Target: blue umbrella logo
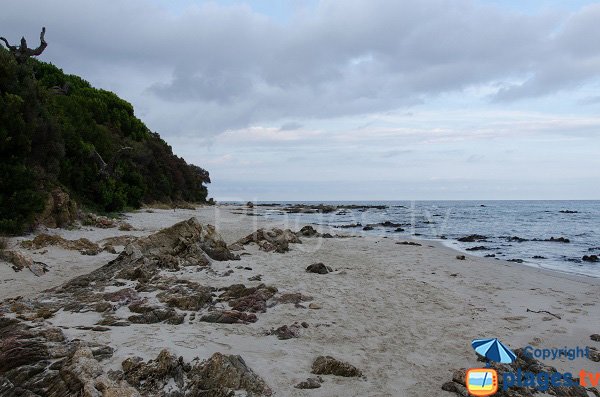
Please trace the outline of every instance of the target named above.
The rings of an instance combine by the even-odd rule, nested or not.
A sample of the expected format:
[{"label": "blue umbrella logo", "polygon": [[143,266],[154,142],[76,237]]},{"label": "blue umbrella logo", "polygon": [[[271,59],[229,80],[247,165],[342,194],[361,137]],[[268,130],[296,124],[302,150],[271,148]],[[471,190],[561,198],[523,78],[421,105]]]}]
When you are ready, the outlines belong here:
[{"label": "blue umbrella logo", "polygon": [[490,366],[489,361],[491,361],[508,364],[513,363],[516,359],[516,355],[496,338],[492,338],[490,339],[476,339],[472,341],[471,345],[476,352],[488,360],[487,366]]}]

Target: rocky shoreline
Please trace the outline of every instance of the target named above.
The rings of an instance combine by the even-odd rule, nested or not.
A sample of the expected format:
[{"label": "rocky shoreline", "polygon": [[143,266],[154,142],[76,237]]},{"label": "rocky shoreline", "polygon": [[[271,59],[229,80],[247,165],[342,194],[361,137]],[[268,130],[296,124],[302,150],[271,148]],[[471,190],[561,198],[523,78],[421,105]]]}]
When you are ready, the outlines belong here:
[{"label": "rocky shoreline", "polygon": [[[503,268],[493,270],[496,277],[512,278],[516,285],[496,290],[496,298],[479,311],[490,287],[484,280],[492,273],[491,263],[470,256],[456,262],[455,252],[434,244],[332,234],[309,225],[293,229],[235,214],[240,209],[223,209],[216,217],[214,209],[144,212],[130,215],[131,230],[113,234],[100,227],[54,235],[46,233],[12,242],[13,251],[24,252],[36,260],[46,257],[47,273],[27,276],[40,282],[58,273],[60,254],[100,264],[93,269],[41,293],[19,297],[18,290],[0,304],[0,395],[175,396],[287,395],[291,396],[374,395],[421,395],[429,368],[436,370],[439,391],[450,370],[469,361],[468,338],[498,331],[488,319],[506,317],[504,335],[522,343],[534,335],[549,343],[580,320],[585,332],[600,326],[593,296],[599,284],[559,279],[561,292],[554,299],[535,290],[556,284],[556,277],[529,273],[534,269]],[[516,293],[530,292],[529,304],[539,303],[561,313],[560,319],[542,320],[516,303],[501,303]],[[429,340],[438,340],[451,355],[436,362],[437,348],[430,347]],[[225,239],[211,223],[227,234]],[[477,279],[486,289],[476,288]],[[25,278],[23,271],[14,274]]]}]

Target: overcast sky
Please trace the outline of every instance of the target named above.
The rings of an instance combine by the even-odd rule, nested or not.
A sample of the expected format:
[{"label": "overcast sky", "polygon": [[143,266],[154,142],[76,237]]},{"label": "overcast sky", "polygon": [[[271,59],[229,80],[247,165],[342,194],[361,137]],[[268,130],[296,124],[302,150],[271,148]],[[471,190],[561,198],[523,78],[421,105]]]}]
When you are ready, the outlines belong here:
[{"label": "overcast sky", "polygon": [[600,3],[591,1],[495,0],[257,0],[253,1],[131,0],[3,0],[0,9],[0,34],[15,43],[24,34],[32,46],[37,46],[41,25],[47,28],[48,47],[41,58],[102,88],[111,90],[135,105],[137,116],[172,145],[176,154],[210,171],[213,182],[208,192],[218,200],[508,199],[600,199]]}]

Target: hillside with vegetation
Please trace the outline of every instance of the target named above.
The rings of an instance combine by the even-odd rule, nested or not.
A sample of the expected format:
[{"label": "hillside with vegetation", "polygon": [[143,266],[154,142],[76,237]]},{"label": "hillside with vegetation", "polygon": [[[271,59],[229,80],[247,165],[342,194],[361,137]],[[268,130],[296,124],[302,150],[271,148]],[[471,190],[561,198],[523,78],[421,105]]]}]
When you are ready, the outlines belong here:
[{"label": "hillside with vegetation", "polygon": [[156,133],[152,132],[135,116],[132,105],[111,92],[95,88],[82,78],[64,73],[58,67],[30,58],[25,63],[17,62],[10,52],[0,46],[0,233],[9,234],[21,233],[34,226],[38,215],[44,210],[52,190],[61,189],[81,207],[100,212],[110,212],[139,207],[145,203],[205,202],[207,197],[206,183],[210,183],[208,171],[188,163],[174,154],[171,147]]}]

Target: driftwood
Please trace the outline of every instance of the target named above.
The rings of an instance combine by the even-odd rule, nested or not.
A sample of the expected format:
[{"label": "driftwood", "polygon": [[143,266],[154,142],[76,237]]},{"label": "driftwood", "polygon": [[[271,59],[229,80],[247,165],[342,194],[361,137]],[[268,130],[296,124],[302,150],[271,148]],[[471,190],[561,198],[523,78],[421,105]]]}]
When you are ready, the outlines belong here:
[{"label": "driftwood", "polygon": [[562,319],[561,318],[560,316],[545,310],[535,311],[528,308],[527,307],[527,312],[530,312],[538,314],[543,313],[549,314],[549,315],[553,316],[558,319]]},{"label": "driftwood", "polygon": [[40,46],[34,49],[28,48],[26,39],[22,36],[20,46],[14,46],[10,45],[8,41],[4,37],[0,37],[0,41],[4,42],[7,48],[15,58],[17,62],[21,64],[26,62],[29,58],[33,56],[37,56],[41,55],[47,46],[45,39],[45,27],[43,27],[40,36]]},{"label": "driftwood", "polygon": [[114,176],[116,162],[121,158],[123,154],[134,149],[131,147],[122,147],[112,158],[107,164],[101,156],[95,149],[90,155],[95,161],[97,163],[99,170],[99,175],[106,178]]}]

